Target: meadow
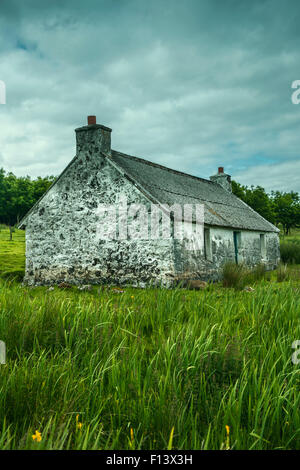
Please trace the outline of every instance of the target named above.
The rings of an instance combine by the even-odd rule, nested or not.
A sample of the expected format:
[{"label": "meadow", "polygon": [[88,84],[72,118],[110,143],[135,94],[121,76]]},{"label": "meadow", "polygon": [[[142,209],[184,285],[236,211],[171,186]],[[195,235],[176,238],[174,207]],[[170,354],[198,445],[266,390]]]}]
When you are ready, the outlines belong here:
[{"label": "meadow", "polygon": [[[226,288],[220,282],[200,291],[181,289],[93,287],[91,291],[81,291],[74,287],[67,289],[23,286],[19,279],[24,267],[24,232],[16,231],[10,243],[8,229],[0,229],[0,339],[6,343],[6,364],[0,364],[0,449],[238,449],[300,449],[300,364],[294,364],[292,343],[300,338],[300,268],[295,263],[291,268],[294,275],[281,278],[274,273],[252,283],[249,291]],[[298,232],[291,236],[298,240]]]}]

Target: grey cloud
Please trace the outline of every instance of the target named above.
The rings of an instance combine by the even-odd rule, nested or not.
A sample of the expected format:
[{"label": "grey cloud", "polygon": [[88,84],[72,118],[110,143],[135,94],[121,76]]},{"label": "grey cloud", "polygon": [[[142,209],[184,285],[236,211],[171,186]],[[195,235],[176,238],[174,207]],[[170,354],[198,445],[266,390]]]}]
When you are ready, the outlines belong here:
[{"label": "grey cloud", "polygon": [[99,122],[112,127],[113,148],[149,159],[180,170],[208,178],[221,165],[244,184],[260,184],[267,188],[300,190],[300,185],[294,170],[299,163],[300,107],[291,103],[291,82],[299,78],[298,65],[300,61],[298,23],[300,8],[296,1],[286,3],[274,1],[241,2],[237,1],[218,2],[190,0],[186,2],[117,0],[111,2],[93,1],[38,2],[33,0],[24,2],[0,2],[1,25],[6,25],[0,32],[1,79],[7,83],[7,105],[0,107],[1,136],[0,140],[1,166],[18,174],[42,175],[51,173],[58,174],[73,156],[75,151],[74,128],[84,124],[87,114],[96,114]]}]

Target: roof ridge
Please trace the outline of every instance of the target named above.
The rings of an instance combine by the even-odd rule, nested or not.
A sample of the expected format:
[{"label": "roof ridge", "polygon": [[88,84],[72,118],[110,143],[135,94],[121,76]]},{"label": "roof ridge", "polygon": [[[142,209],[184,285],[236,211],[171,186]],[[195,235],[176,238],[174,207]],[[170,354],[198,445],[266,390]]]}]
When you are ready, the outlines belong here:
[{"label": "roof ridge", "polygon": [[218,184],[210,180],[196,176],[167,167],[163,165],[158,164],[142,158],[126,154],[112,149],[111,152],[113,152],[122,156],[139,161],[140,161],[149,165],[152,166],[163,169],[176,174],[187,176],[193,178],[197,180],[203,181],[213,185]]}]

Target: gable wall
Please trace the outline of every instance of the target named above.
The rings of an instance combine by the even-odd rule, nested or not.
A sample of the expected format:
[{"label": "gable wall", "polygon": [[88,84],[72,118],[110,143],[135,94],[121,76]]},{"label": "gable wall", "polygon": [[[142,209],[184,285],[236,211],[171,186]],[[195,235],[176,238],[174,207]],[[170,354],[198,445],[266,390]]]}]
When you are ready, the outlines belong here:
[{"label": "gable wall", "polygon": [[173,277],[174,270],[173,257],[173,240],[101,240],[98,235],[101,218],[97,212],[99,203],[106,204],[115,204],[120,194],[127,197],[128,204],[135,203],[150,204],[146,198],[100,154],[92,156],[88,153],[83,153],[76,158],[67,171],[28,217],[26,229],[26,273],[24,282],[28,284],[50,284],[64,281],[77,284],[109,282],[116,284],[129,283],[142,285],[152,279],[160,282]]}]

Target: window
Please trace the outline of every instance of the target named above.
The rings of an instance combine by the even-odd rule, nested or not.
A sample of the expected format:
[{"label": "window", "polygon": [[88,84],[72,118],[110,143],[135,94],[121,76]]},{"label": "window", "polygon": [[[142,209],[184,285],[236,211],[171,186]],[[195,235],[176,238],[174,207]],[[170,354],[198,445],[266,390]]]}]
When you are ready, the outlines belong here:
[{"label": "window", "polygon": [[211,244],[210,229],[206,228],[204,230],[204,251],[205,259],[212,261],[212,253]]},{"label": "window", "polygon": [[265,234],[260,234],[260,250],[261,256],[262,258],[266,258],[266,245]]}]

